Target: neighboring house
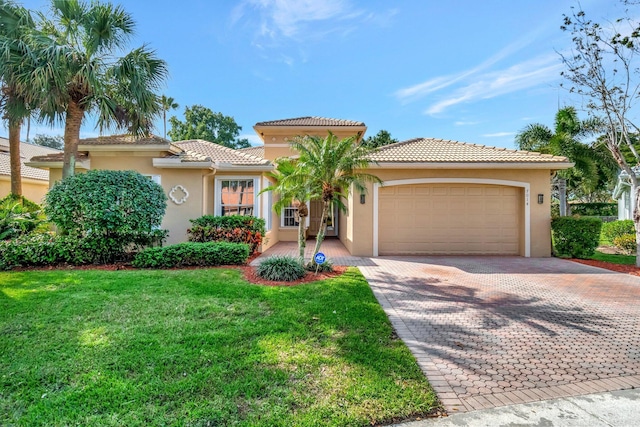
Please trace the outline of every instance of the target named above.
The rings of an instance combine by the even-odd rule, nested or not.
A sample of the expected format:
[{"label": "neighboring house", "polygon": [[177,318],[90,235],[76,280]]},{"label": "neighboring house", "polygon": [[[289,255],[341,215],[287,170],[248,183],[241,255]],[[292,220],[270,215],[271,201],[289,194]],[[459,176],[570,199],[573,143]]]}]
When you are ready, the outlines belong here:
[{"label": "neighboring house", "polygon": [[[635,204],[635,197],[631,193],[631,183],[627,172],[623,170],[618,176],[618,179],[613,191],[612,198],[618,201],[618,220],[624,220],[633,219],[633,207]],[[632,170],[640,177],[640,166],[635,166]]]},{"label": "neighboring house", "polygon": [[[32,144],[24,143],[20,143],[22,186],[23,196],[30,200],[40,204],[49,187],[49,171],[27,166],[24,163],[32,157],[59,153],[59,150]],[[9,139],[0,137],[0,200],[11,192],[10,158],[9,153]]]},{"label": "neighboring house", "polygon": [[[370,172],[381,178],[385,185],[370,184],[366,195],[354,194],[346,201],[348,213],[334,212],[326,235],[338,237],[354,256],[368,256],[403,254],[467,254],[514,255],[540,257],[550,256],[550,176],[555,171],[573,166],[566,158],[431,138],[418,138],[382,147],[373,154]],[[199,140],[172,142],[156,137],[135,140],[127,136],[114,136],[80,140],[78,169],[132,169],[149,176],[161,184],[170,198],[163,226],[170,231],[169,244],[186,240],[189,221],[202,215],[252,214],[266,219],[267,231],[263,251],[278,241],[296,241],[295,207],[284,209],[280,217],[272,210],[275,194],[257,194],[270,183],[265,172],[272,170],[276,158],[295,155],[289,143],[295,136],[311,135],[325,136],[329,130],[340,138],[351,136],[364,137],[367,127],[361,122],[313,117],[298,118],[257,123],[254,128],[265,145],[238,150]],[[35,156],[29,165],[51,170],[51,182],[61,178],[61,156]],[[319,201],[311,201],[308,221],[309,235],[315,235],[319,227],[321,205]]]}]

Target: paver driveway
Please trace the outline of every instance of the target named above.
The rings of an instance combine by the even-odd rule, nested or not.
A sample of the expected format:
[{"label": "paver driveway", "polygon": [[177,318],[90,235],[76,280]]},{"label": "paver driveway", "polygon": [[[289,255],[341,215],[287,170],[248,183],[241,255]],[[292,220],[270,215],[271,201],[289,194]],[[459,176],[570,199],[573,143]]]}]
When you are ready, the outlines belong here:
[{"label": "paver driveway", "polygon": [[640,278],[608,271],[554,258],[540,259],[513,257],[384,257],[371,259],[375,265],[360,267],[401,338],[407,343],[448,411],[462,411],[636,387],[640,387]]}]

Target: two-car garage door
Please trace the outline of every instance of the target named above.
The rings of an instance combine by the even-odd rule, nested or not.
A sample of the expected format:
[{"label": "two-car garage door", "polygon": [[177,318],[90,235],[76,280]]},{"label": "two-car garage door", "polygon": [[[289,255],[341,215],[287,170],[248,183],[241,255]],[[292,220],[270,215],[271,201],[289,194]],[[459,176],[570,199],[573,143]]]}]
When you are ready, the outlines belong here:
[{"label": "two-car garage door", "polygon": [[380,255],[415,254],[497,254],[520,255],[522,222],[522,198],[520,188],[495,185],[467,184],[415,184],[384,187],[379,188],[378,221],[378,246]]}]

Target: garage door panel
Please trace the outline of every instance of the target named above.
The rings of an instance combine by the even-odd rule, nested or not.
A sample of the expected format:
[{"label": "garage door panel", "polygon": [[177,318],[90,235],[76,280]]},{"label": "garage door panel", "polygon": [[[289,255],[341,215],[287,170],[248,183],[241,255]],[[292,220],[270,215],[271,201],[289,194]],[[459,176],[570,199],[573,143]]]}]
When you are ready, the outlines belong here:
[{"label": "garage door panel", "polygon": [[403,186],[381,187],[379,195],[379,251],[380,255],[403,254],[519,254],[521,229],[522,203],[521,190],[517,188],[491,185],[457,184],[420,184]]}]

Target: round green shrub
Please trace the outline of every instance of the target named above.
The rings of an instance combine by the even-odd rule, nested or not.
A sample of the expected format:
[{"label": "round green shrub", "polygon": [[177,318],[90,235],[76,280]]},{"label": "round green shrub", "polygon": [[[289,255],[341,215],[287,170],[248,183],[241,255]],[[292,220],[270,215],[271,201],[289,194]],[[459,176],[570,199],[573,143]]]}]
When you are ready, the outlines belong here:
[{"label": "round green shrub", "polygon": [[602,221],[598,218],[588,217],[558,217],[551,220],[551,224],[554,246],[554,252],[556,256],[572,258],[589,258],[594,254],[598,244],[602,225]]},{"label": "round green shrub", "polygon": [[292,281],[300,279],[306,274],[305,268],[299,263],[298,259],[290,256],[272,256],[261,262],[257,268],[256,272],[263,279],[275,281]]},{"label": "round green shrub", "polygon": [[66,233],[89,242],[96,262],[111,262],[122,259],[126,251],[134,247],[142,247],[161,242],[166,236],[166,231],[159,229],[166,207],[166,197],[161,186],[136,171],[93,170],[69,177],[55,184],[45,197],[45,211],[50,220]]}]

